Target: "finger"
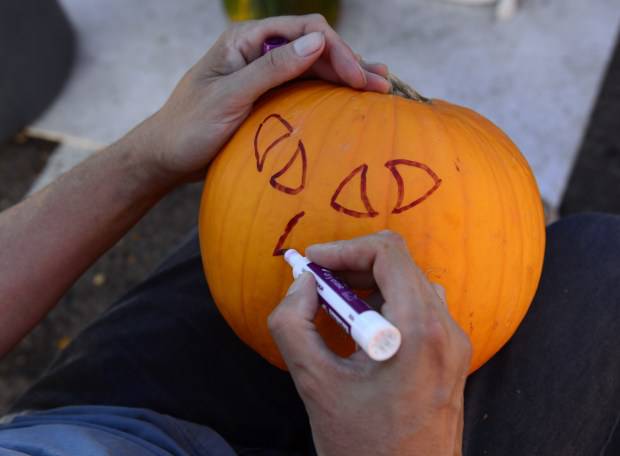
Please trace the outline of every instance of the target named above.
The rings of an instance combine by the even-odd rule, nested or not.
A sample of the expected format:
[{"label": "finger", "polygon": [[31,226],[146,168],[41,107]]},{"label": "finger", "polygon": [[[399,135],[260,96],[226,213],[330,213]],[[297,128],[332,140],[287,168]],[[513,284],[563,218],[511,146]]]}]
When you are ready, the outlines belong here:
[{"label": "finger", "polygon": [[446,305],[446,295],[445,288],[441,285],[436,283],[432,283],[432,285],[437,295],[443,304]]},{"label": "finger", "polygon": [[311,274],[305,273],[292,283],[286,296],[269,317],[268,323],[272,335],[292,375],[297,375],[305,371],[316,369],[322,370],[331,363],[335,362],[336,355],[330,351],[316,329],[314,321],[319,305],[315,282]]},{"label": "finger", "polygon": [[372,276],[372,271],[339,271],[337,274],[339,278],[343,280],[347,285],[354,289],[363,290],[368,290],[376,288],[377,286],[376,282],[373,275]]},{"label": "finger", "polygon": [[391,83],[386,79],[384,77],[374,73],[366,71],[366,75],[367,83],[363,90],[372,91],[382,93],[388,93],[391,89]]},{"label": "finger", "polygon": [[438,299],[431,301],[436,304],[437,309],[443,317],[443,320],[451,319],[451,317],[447,303],[446,292],[444,287],[440,284],[431,282],[432,287]]},{"label": "finger", "polygon": [[330,63],[330,62],[322,58],[320,58],[315,62],[303,76],[305,77],[319,79],[339,84],[343,82],[333,68]]},{"label": "finger", "polygon": [[380,310],[383,305],[385,301],[380,291],[375,291],[365,298],[364,301],[368,303],[371,307],[377,311],[381,311]]},{"label": "finger", "polygon": [[325,36],[319,32],[314,32],[303,36],[288,44],[271,51],[229,76],[231,85],[230,90],[236,92],[243,92],[248,99],[254,100],[270,89],[299,76],[309,69],[319,57],[325,46]]},{"label": "finger", "polygon": [[[303,74],[303,77],[318,78],[323,80],[340,84],[344,83],[332,67],[330,62],[322,59],[317,60],[307,72]],[[385,93],[389,92],[391,85],[383,76],[364,70],[367,83],[362,89],[381,93]]]},{"label": "finger", "polygon": [[305,252],[307,257],[312,261],[324,267],[338,271],[372,271],[374,277],[379,288],[389,307],[395,306],[399,313],[404,312],[411,315],[407,307],[426,305],[427,295],[434,292],[426,279],[410,257],[405,241],[396,233],[389,231],[384,231],[375,234],[354,239],[314,245],[307,248]]},{"label": "finger", "polygon": [[282,36],[290,40],[294,40],[301,36],[314,32],[321,32],[325,37],[325,47],[324,54],[329,60],[335,72],[342,81],[352,87],[362,89],[366,84],[366,76],[363,70],[351,49],[345,42],[333,29],[321,15],[313,14],[304,16],[284,16],[268,18],[260,21],[255,21],[247,23],[235,34],[237,38],[234,44],[245,57],[248,63],[260,57],[262,43],[268,38],[274,36]]},{"label": "finger", "polygon": [[368,62],[362,59],[360,63],[363,69],[369,72],[384,77],[382,78],[387,78],[388,74],[389,74],[389,70],[387,65],[382,63]]}]

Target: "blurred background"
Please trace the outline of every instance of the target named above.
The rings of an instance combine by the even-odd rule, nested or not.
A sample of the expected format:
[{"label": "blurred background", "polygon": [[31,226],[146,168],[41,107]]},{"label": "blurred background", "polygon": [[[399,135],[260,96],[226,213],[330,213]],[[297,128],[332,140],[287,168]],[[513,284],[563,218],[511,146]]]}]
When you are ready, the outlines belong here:
[{"label": "blurred background", "polygon": [[[350,45],[368,61],[380,61],[426,96],[444,99],[473,108],[501,127],[517,144],[530,163],[537,178],[549,220],[574,213],[594,210],[620,213],[620,46],[618,42],[620,11],[618,0],[386,0],[379,2],[364,0],[152,0],[148,2],[122,0],[1,0],[0,5],[0,211],[44,185],[101,147],[111,143],[161,106],[182,74],[203,54],[231,21],[289,13],[322,12]],[[77,333],[108,305],[147,275],[179,239],[196,223],[201,185],[183,187],[167,197],[84,275],[43,323],[0,363],[0,412],[43,371],[46,365]]]}]

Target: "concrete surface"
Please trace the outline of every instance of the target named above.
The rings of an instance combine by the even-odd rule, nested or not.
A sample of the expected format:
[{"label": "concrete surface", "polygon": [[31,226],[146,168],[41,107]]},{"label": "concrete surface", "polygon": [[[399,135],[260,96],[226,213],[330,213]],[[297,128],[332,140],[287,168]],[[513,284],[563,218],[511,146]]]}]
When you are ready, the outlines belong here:
[{"label": "concrete surface", "polygon": [[[473,108],[493,120],[512,137],[531,163],[543,195],[555,208],[559,203],[612,47],[620,16],[617,0],[523,0],[517,13],[510,21],[496,21],[493,7],[472,7],[434,0],[385,0],[380,3],[366,0],[344,0],[338,30],[349,43],[369,60],[383,61],[404,80],[413,84],[425,95],[450,100]],[[118,0],[61,0],[77,29],[81,45],[74,75],[60,99],[35,125],[41,129],[84,137],[105,144],[116,139],[162,104],[180,76],[209,46],[227,25],[219,0],[200,0],[133,2]]]}]

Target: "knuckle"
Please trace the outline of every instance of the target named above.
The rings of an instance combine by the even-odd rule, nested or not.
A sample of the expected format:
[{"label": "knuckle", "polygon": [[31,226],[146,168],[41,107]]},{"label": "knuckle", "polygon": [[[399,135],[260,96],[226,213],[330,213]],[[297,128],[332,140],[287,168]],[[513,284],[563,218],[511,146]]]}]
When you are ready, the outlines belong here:
[{"label": "knuckle", "polygon": [[468,371],[471,359],[472,351],[472,347],[469,338],[456,322],[449,322],[447,325],[442,323],[438,320],[426,325],[421,331],[421,339],[423,343],[429,350],[440,368],[445,371],[454,372],[457,376]]},{"label": "knuckle", "polygon": [[462,359],[464,364],[469,368],[469,367],[473,353],[473,347],[470,339],[468,335],[457,325],[458,331],[456,338],[456,343],[458,352],[458,356]]},{"label": "knuckle", "polygon": [[241,27],[241,23],[234,23],[230,25],[226,28],[226,29],[220,36],[219,40],[221,41],[228,42],[234,38],[238,33]]},{"label": "knuckle", "polygon": [[306,399],[315,400],[320,396],[321,389],[317,381],[316,377],[311,374],[305,367],[297,366],[296,365],[296,369],[290,371],[296,372],[295,377],[295,383],[297,388],[300,395]]},{"label": "knuckle", "polygon": [[287,321],[285,313],[282,309],[278,307],[268,316],[268,322],[267,320],[269,330],[273,334],[277,334],[281,332],[283,328],[285,328],[287,323],[285,322]]},{"label": "knuckle", "polygon": [[392,230],[387,229],[379,232],[378,234],[382,243],[384,248],[390,248],[394,247],[401,248],[405,245],[405,241],[403,237],[398,233]]},{"label": "knuckle", "polygon": [[327,25],[328,23],[326,19],[322,14],[318,13],[313,13],[308,15],[307,16],[307,17],[309,21],[318,23],[322,25]]},{"label": "knuckle", "polygon": [[435,407],[439,407],[444,408],[451,402],[452,397],[452,393],[451,388],[438,385],[433,389],[432,394],[432,400]]},{"label": "knuckle", "polygon": [[227,27],[224,33],[232,36],[236,36],[240,33],[242,33],[255,25],[256,21],[254,20],[248,20],[244,21],[241,21],[233,23]]},{"label": "knuckle", "polygon": [[279,60],[277,56],[280,53],[274,51],[268,52],[265,54],[266,58],[266,62],[269,67],[274,69],[278,69]]},{"label": "knuckle", "polygon": [[427,346],[433,347],[437,349],[442,353],[446,353],[446,348],[448,344],[448,335],[442,324],[437,320],[432,320],[429,324],[423,325],[419,331],[420,340]]}]

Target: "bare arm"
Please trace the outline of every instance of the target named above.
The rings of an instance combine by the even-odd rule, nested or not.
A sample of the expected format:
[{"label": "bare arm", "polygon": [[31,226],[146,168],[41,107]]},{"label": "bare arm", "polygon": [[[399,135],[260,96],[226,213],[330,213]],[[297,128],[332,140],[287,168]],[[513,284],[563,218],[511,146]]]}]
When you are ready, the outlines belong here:
[{"label": "bare arm", "polygon": [[[283,17],[239,24],[226,31],[208,52],[182,79],[163,108],[115,144],[97,153],[44,189],[0,214],[0,357],[5,354],[40,321],[87,268],[131,227],[168,191],[180,183],[202,178],[208,164],[249,113],[255,100],[267,90],[298,76],[314,76],[368,90],[387,91],[390,86],[383,77],[388,72],[384,66],[374,65],[364,70],[351,50],[319,15],[297,17]],[[261,58],[261,44],[268,36],[280,35],[295,41]]]},{"label": "bare arm", "polygon": [[153,172],[142,165],[137,151],[142,145],[137,130],[110,147],[99,152],[42,190],[0,214],[0,311],[0,355],[8,352],[57,302],[86,269],[107,250],[153,206],[169,187],[159,181]]}]

